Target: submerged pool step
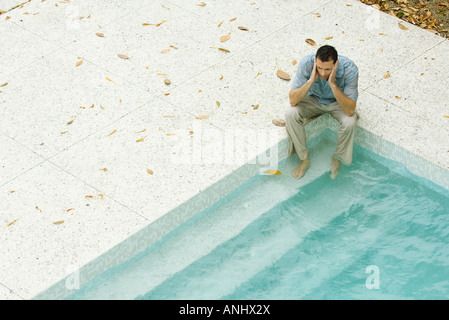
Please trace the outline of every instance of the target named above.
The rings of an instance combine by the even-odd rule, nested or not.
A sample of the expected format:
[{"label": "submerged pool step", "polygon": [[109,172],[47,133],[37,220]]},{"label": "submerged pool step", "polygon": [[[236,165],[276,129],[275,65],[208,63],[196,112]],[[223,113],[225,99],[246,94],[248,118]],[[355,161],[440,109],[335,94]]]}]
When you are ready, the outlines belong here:
[{"label": "submerged pool step", "polygon": [[[328,140],[323,140],[318,147],[322,150],[316,157],[306,176],[299,180],[292,178],[289,173],[298,163],[292,158],[287,159],[279,168],[284,174],[276,176],[259,176],[252,180],[247,188],[243,188],[240,193],[233,193],[229,201],[225,202],[220,206],[209,208],[210,212],[203,212],[194,224],[188,223],[171,234],[158,244],[151,247],[147,251],[118,268],[107,272],[78,292],[75,298],[84,299],[132,299],[145,295],[155,288],[168,281],[197,261],[209,254],[214,250],[234,238],[238,239],[240,233],[262,215],[297,193],[299,188],[314,180],[324,174],[329,176],[330,155],[334,146]],[[271,252],[269,257],[264,251],[263,243],[254,243],[242,259],[251,259],[258,256],[264,256],[268,258],[265,262],[254,260],[262,268],[268,263],[275,261],[289,248],[293,246],[307,233],[318,228],[320,222],[306,220],[289,230],[282,230],[280,236],[287,240],[280,243],[284,249]],[[267,233],[276,232],[269,229],[273,227],[268,225]],[[285,237],[287,231],[291,233],[291,237]],[[239,263],[234,258],[231,263]],[[244,278],[250,277],[249,272]],[[257,272],[258,268],[250,273]],[[276,224],[276,219],[272,222]]]},{"label": "submerged pool step", "polygon": [[[272,274],[274,269],[281,268],[284,259],[288,260],[286,272],[291,272],[290,268],[299,267],[296,271],[305,273],[319,270],[324,265],[309,265],[310,261],[302,262],[300,256],[293,264],[295,252],[299,252],[304,240],[314,232],[326,227],[332,220],[341,215],[351,214],[351,211],[357,211],[357,207],[351,206],[351,202],[343,198],[337,184],[333,184],[328,174],[324,175],[312,183],[313,191],[300,192],[270,209],[256,219],[236,236],[221,244],[208,254],[202,257],[139,298],[144,299],[207,299],[235,298],[234,292],[238,291],[237,298],[242,296],[241,290],[247,286],[251,287],[255,277],[259,274]],[[304,288],[310,289],[324,281],[328,275],[318,271]],[[264,282],[263,287],[252,292],[248,299],[253,299],[255,294],[268,285]],[[342,257],[341,263],[352,263],[353,257]],[[338,200],[332,203],[326,201],[327,197]],[[323,190],[324,194],[314,194],[318,190]],[[310,270],[312,266],[317,270]]]}]

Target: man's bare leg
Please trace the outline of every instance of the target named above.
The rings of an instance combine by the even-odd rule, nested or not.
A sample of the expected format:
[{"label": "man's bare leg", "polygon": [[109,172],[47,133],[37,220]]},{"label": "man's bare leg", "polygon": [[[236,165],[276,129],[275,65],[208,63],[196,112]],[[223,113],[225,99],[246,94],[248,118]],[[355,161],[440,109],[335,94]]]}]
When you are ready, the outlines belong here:
[{"label": "man's bare leg", "polygon": [[308,160],[303,160],[300,166],[299,166],[295,169],[292,172],[292,176],[297,179],[300,179],[305,173],[308,168],[309,168],[310,164],[310,159]]},{"label": "man's bare leg", "polygon": [[331,169],[331,173],[330,177],[334,180],[339,173],[340,169],[340,161],[337,159],[333,157],[332,158]]}]

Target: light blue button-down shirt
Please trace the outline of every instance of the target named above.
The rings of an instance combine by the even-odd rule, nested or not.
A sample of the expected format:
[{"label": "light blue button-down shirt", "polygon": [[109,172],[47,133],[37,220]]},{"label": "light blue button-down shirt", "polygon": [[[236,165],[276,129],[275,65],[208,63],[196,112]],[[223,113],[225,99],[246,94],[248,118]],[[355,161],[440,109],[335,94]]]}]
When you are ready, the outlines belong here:
[{"label": "light blue button-down shirt", "polygon": [[[358,69],[355,63],[346,57],[339,55],[338,58],[339,62],[335,79],[335,83],[346,96],[356,101],[358,97]],[[294,89],[298,88],[304,85],[310,78],[314,64],[315,54],[309,54],[301,59],[298,65],[297,73],[293,81],[291,88]],[[317,97],[319,102],[326,105],[336,101],[335,97],[329,85],[327,80],[324,80],[319,77],[313,84],[307,95],[313,95]]]}]

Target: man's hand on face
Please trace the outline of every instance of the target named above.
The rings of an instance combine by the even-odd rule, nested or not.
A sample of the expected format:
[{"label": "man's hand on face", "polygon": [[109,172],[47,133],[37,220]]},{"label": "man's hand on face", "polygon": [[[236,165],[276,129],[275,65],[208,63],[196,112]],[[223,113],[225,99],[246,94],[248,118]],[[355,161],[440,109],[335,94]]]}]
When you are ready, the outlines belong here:
[{"label": "man's hand on face", "polygon": [[318,78],[319,76],[317,69],[316,59],[315,57],[313,69],[311,74],[310,81],[312,81],[313,84]]},{"label": "man's hand on face", "polygon": [[336,85],[335,84],[335,79],[336,75],[339,62],[337,59],[336,63],[335,63],[328,80],[330,86]]}]

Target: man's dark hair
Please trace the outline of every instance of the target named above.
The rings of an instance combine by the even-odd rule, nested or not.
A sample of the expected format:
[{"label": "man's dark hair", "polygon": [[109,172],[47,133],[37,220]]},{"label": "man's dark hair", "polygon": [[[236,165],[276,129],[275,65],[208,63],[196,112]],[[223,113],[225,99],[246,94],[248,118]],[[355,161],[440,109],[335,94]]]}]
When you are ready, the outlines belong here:
[{"label": "man's dark hair", "polygon": [[316,54],[316,58],[319,58],[322,62],[326,62],[332,60],[333,60],[334,63],[336,63],[338,56],[337,50],[332,46],[328,45],[323,45],[317,50]]}]

